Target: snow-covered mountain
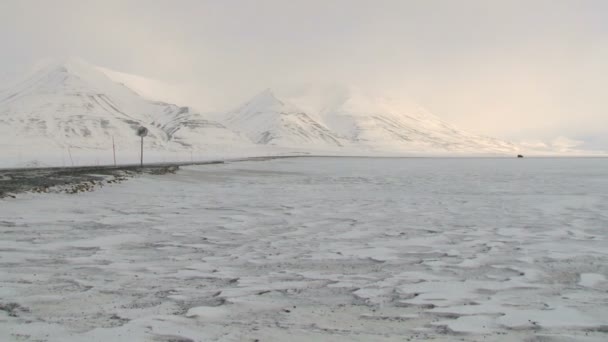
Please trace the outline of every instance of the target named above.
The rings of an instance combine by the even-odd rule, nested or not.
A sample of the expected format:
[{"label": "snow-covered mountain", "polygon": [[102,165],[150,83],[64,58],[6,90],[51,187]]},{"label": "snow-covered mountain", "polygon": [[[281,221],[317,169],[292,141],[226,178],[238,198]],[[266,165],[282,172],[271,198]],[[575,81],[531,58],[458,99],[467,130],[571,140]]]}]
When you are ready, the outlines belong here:
[{"label": "snow-covered mountain", "polygon": [[324,147],[328,148],[343,147],[349,151],[360,151],[364,153],[429,153],[513,153],[518,150],[516,145],[496,139],[471,134],[458,129],[441,120],[427,111],[415,105],[405,106],[394,103],[387,99],[365,95],[358,91],[351,91],[337,101],[333,99],[316,111],[310,109],[304,110],[292,101],[280,99],[268,88],[236,110],[227,114],[224,121],[227,126],[248,136],[254,143],[288,146]]},{"label": "snow-covered mountain", "polygon": [[228,114],[226,120],[227,126],[248,136],[255,144],[266,144],[284,146],[337,147],[342,146],[344,142],[335,134],[322,124],[316,121],[303,111],[294,106],[279,100],[270,89],[266,89],[236,110]]},{"label": "snow-covered mountain", "polygon": [[118,147],[130,145],[139,138],[135,134],[136,127],[145,126],[150,130],[145,140],[147,147],[155,149],[176,150],[186,148],[201,148],[210,144],[224,144],[247,143],[247,140],[220,124],[206,119],[189,108],[163,102],[148,100],[129,88],[112,80],[98,68],[76,59],[70,59],[64,61],[50,63],[31,73],[17,84],[0,92],[0,146],[38,146],[45,149],[63,149],[69,147],[83,149],[107,149],[112,147],[112,138]]},{"label": "snow-covered mountain", "polygon": [[381,151],[405,151],[485,153],[512,153],[517,151],[517,146],[507,142],[466,132],[456,128],[415,104],[396,103],[390,99],[370,96],[355,90],[350,92],[341,101],[333,101],[331,105],[321,110],[320,114],[328,128],[350,141],[354,144]]},{"label": "snow-covered mountain", "polygon": [[11,85],[0,89],[0,152],[19,160],[46,155],[55,163],[58,154],[73,151],[98,151],[108,158],[113,143],[131,162],[138,151],[135,130],[140,126],[148,127],[149,133],[145,140],[146,149],[165,153],[159,160],[185,160],[173,156],[186,152],[191,159],[196,151],[204,151],[205,155],[273,153],[290,151],[356,155],[450,153],[479,154],[512,154],[518,151],[518,146],[499,140],[467,133],[457,129],[417,106],[408,106],[355,91],[346,92],[314,108],[292,97],[280,98],[269,88],[236,109],[213,117],[168,102],[179,94],[177,87],[169,88],[160,82],[91,65],[78,59],[70,59],[58,62],[46,62]]}]

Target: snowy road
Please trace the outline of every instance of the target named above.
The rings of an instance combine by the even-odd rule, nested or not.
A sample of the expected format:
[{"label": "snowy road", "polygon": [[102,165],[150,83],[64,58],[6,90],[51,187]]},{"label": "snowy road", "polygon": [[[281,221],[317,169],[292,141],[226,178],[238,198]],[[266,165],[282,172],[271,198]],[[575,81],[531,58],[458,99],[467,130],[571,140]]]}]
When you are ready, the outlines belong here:
[{"label": "snowy road", "polygon": [[0,200],[0,341],[397,341],[422,339],[488,341],[605,341],[608,337],[608,159],[438,159],[302,158],[188,167],[173,175],[145,175],[86,194],[21,194],[16,199]]}]

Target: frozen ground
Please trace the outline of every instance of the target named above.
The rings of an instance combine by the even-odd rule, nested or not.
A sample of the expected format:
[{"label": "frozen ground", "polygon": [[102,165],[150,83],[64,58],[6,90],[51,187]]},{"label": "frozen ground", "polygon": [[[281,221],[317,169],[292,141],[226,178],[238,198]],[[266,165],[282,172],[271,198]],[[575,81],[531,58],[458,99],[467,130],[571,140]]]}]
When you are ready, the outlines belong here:
[{"label": "frozen ground", "polygon": [[174,175],[145,175],[86,194],[20,194],[16,199],[0,200],[0,341],[396,341],[432,339],[446,341],[604,341],[608,340],[608,159],[439,159],[301,158],[256,162],[246,162],[185,168]]}]

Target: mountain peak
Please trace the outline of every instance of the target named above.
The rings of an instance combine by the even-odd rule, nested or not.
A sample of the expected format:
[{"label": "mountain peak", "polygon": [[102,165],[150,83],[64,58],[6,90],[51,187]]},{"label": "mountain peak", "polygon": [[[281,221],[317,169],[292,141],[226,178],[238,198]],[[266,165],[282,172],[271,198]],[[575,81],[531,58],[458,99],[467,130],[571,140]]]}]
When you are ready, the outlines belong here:
[{"label": "mountain peak", "polygon": [[286,103],[278,99],[270,88],[267,88],[231,114],[226,121],[228,126],[244,134],[257,144],[291,146],[300,146],[304,144],[310,144],[316,146],[329,146],[333,148],[342,145],[341,140],[332,133],[321,123],[316,121],[306,113],[290,103]]},{"label": "mountain peak", "polygon": [[261,92],[252,99],[249,103],[250,105],[267,107],[270,106],[280,105],[284,105],[284,102],[278,99],[274,93],[271,88],[267,88]]},{"label": "mountain peak", "polygon": [[51,70],[54,71],[63,72],[72,75],[84,78],[92,77],[99,77],[99,72],[95,66],[78,57],[65,57],[67,58],[60,59],[51,64]]},{"label": "mountain peak", "polygon": [[273,90],[271,88],[267,88],[265,89],[257,95],[260,96],[270,96],[274,97],[275,96]]},{"label": "mountain peak", "polygon": [[40,73],[61,72],[73,74],[77,74],[85,70],[94,70],[95,66],[78,57],[64,57],[62,58],[49,58],[41,60],[34,64],[33,68],[31,69],[34,74]]}]

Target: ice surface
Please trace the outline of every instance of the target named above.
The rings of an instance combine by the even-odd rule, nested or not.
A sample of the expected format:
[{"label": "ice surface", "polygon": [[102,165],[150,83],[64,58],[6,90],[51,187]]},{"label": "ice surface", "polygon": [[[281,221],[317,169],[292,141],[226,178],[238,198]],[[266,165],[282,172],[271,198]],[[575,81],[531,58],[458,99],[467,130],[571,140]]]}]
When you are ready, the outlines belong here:
[{"label": "ice surface", "polygon": [[15,199],[0,200],[0,340],[7,341],[368,341],[438,340],[503,341],[605,341],[608,336],[608,174],[608,159],[465,159],[299,158],[256,162],[245,162],[182,168],[176,175],[145,175],[89,193],[69,194],[21,194]]}]

